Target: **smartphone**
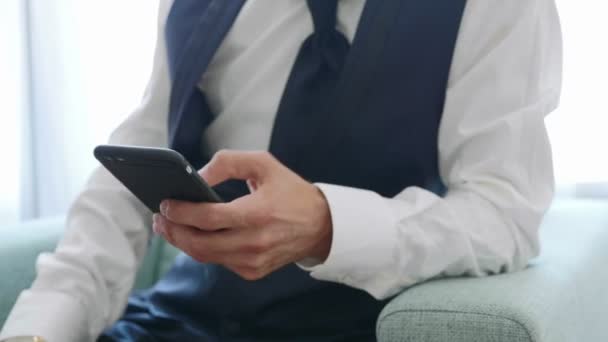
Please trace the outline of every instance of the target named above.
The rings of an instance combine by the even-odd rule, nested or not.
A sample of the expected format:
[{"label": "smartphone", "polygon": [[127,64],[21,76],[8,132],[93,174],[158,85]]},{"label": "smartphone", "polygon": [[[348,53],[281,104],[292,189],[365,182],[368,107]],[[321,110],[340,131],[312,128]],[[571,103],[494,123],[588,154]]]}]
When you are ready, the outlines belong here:
[{"label": "smartphone", "polygon": [[94,150],[94,155],[108,171],[130,190],[134,195],[154,213],[158,213],[161,201],[167,199],[173,199],[194,202],[223,202],[217,194],[199,175],[197,171],[193,168],[181,154],[171,149],[114,145],[99,145]]}]

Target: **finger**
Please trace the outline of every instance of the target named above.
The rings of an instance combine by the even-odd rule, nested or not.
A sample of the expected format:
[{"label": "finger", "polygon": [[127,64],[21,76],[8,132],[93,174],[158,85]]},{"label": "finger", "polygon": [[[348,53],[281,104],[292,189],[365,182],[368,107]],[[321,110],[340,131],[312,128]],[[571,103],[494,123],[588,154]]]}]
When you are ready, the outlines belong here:
[{"label": "finger", "polygon": [[256,191],[258,186],[256,181],[252,179],[248,179],[246,182],[250,193],[252,193]]},{"label": "finger", "polygon": [[195,234],[196,229],[192,228],[188,229],[188,227],[177,224],[170,221],[161,215],[155,214],[153,217],[153,230],[163,237],[166,241],[177,247],[182,250],[188,249],[190,242]]},{"label": "finger", "polygon": [[164,238],[170,243],[199,262],[223,264],[245,279],[252,280],[260,279],[286,263],[279,258],[272,257],[274,253],[267,247],[251,241],[259,240],[259,234],[254,230],[245,231],[228,229],[215,232],[206,232],[190,227],[173,223],[159,215],[155,215],[155,231],[159,231]]},{"label": "finger", "polygon": [[230,227],[240,227],[242,222],[242,215],[238,205],[231,203],[200,203],[172,200],[164,200],[161,204],[160,210],[162,215],[166,218],[175,223],[195,227],[202,230],[212,231]]},{"label": "finger", "polygon": [[246,231],[235,229],[226,229],[224,230],[210,233],[206,232],[198,237],[201,242],[206,246],[206,252],[216,255],[215,259],[221,262],[228,262],[233,259],[235,255],[239,254],[241,250],[245,249],[247,245],[247,241],[250,239],[251,231]]},{"label": "finger", "polygon": [[242,277],[247,280],[258,280],[262,278],[288,263],[278,258],[276,258],[271,255],[265,255],[245,253],[242,253],[226,261],[225,266]]},{"label": "finger", "polygon": [[231,179],[247,180],[252,179],[259,181],[263,180],[266,176],[270,167],[275,160],[268,152],[234,151],[225,150],[216,153],[211,160],[200,172],[201,177],[212,187],[224,181]]},{"label": "finger", "polygon": [[201,231],[195,228],[174,223],[159,216],[155,229],[170,243],[198,261],[203,262],[212,262],[222,264],[228,264],[234,262],[235,256],[246,254],[252,257],[256,256],[255,260],[259,260],[260,256],[268,252],[268,250],[262,251],[256,241],[257,235],[254,230],[245,230],[226,229],[219,231],[211,232]]},{"label": "finger", "polygon": [[204,237],[206,235],[217,234],[214,232],[205,232],[192,227],[177,224],[175,224],[159,215],[154,219],[155,231],[158,231],[163,238],[171,244],[196,260],[200,262],[218,262],[217,258],[218,254],[216,253],[212,253]]}]

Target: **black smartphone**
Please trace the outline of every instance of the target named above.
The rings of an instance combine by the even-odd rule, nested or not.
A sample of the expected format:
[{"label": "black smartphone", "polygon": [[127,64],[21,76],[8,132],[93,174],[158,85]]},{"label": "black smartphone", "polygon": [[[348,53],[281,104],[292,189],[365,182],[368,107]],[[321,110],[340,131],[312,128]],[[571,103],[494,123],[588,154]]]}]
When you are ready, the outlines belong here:
[{"label": "black smartphone", "polygon": [[161,201],[167,199],[173,199],[194,202],[223,202],[217,194],[199,175],[197,171],[193,168],[181,154],[171,149],[142,147],[114,145],[99,145],[94,150],[94,155],[108,171],[112,174],[123,184],[142,202],[154,213],[158,213]]}]

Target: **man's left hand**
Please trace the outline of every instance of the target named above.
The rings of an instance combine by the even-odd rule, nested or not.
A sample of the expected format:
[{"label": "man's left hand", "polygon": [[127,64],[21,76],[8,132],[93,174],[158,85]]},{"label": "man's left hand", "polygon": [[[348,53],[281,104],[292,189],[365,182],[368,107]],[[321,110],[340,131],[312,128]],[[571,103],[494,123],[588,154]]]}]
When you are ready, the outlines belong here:
[{"label": "man's left hand", "polygon": [[228,203],[196,203],[171,200],[165,200],[161,205],[161,214],[154,215],[154,230],[172,244],[200,262],[221,264],[248,280],[257,280],[285,265],[305,259],[312,258],[321,262],[327,258],[331,246],[332,232],[330,212],[326,199],[316,186],[306,181],[283,165],[268,152],[219,151],[199,173],[211,187],[229,179],[246,180],[252,193]]}]

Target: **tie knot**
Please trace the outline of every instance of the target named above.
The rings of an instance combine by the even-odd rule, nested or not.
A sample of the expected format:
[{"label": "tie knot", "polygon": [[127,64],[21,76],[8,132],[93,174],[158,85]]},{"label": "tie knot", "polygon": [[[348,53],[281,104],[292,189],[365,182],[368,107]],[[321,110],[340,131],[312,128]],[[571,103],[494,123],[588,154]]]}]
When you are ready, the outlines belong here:
[{"label": "tie knot", "polygon": [[332,32],[335,30],[336,22],[337,8],[337,4],[338,0],[307,0],[307,2],[312,18],[315,33],[319,35],[324,35]]}]

